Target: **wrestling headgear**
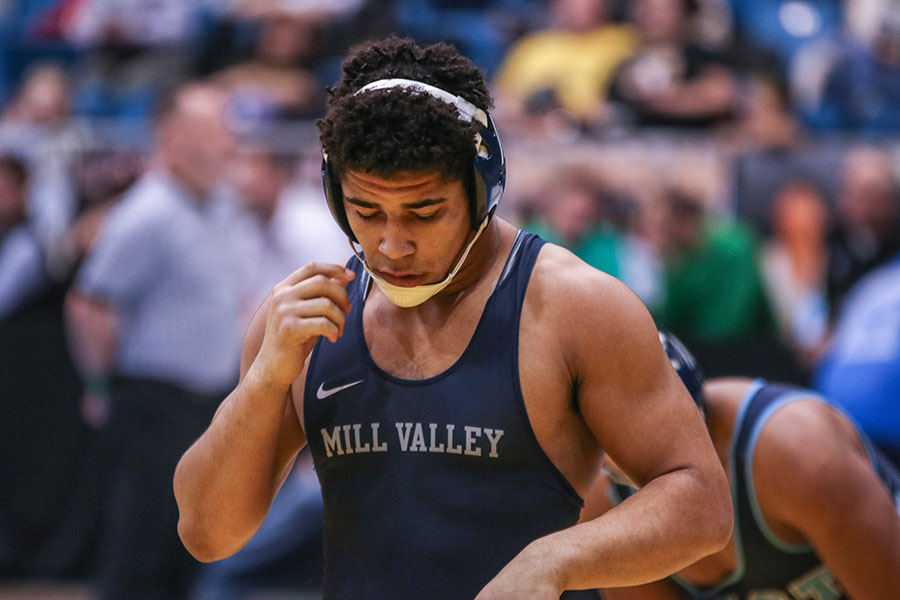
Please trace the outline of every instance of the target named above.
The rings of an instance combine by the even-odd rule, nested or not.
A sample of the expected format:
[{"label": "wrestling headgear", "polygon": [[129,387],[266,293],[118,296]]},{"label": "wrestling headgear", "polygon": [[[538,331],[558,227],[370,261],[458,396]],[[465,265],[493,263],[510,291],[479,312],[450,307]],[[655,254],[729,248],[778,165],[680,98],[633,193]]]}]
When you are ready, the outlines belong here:
[{"label": "wrestling headgear", "polygon": [[[477,121],[481,126],[474,139],[473,182],[473,192],[469,197],[472,229],[477,231],[485,220],[491,217],[499,202],[505,186],[506,168],[500,141],[490,114],[464,99],[432,85],[408,79],[397,78],[374,81],[359,89],[355,94],[384,89],[401,88],[414,93],[425,93],[455,107],[461,120],[466,122]],[[357,241],[349,225],[344,208],[340,181],[331,170],[327,155],[323,153],[322,168],[322,178],[326,199],[333,217],[350,240]]]}]

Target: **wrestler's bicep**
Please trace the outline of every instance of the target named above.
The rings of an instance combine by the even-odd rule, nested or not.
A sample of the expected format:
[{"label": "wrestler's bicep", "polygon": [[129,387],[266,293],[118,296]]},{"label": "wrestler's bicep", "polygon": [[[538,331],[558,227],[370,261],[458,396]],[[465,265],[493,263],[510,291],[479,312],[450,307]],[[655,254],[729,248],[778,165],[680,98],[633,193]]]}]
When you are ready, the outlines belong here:
[{"label": "wrestler's bicep", "polygon": [[659,339],[655,324],[648,311],[636,296],[621,283],[604,280],[604,310],[591,316],[584,330],[578,359],[579,403],[584,420],[608,455],[637,482],[642,484],[662,474],[708,461],[712,456],[706,428],[689,394],[668,361]]}]

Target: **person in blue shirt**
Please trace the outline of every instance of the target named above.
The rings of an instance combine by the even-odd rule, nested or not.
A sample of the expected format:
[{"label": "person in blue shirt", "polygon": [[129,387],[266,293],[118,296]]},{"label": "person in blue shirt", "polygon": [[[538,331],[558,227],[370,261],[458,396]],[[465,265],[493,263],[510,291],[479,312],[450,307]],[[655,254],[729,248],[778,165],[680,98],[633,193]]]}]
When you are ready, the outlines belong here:
[{"label": "person in blue shirt", "polygon": [[862,278],[850,291],[835,324],[833,336],[814,373],[815,387],[853,416],[879,449],[900,468],[900,371],[900,252],[884,265],[873,270]]},{"label": "person in blue shirt", "polygon": [[[670,334],[661,334],[667,353],[704,415],[710,435],[731,482],[735,519],[734,534],[725,548],[682,569],[668,579],[632,588],[605,589],[605,600],[718,599],[723,600],[880,599],[893,598],[900,586],[900,475],[846,415],[816,392],[773,382],[735,378],[705,380],[691,354]],[[627,499],[638,486],[610,459],[604,466],[608,478],[601,478],[589,497],[583,519],[595,517],[621,502],[619,509],[628,505]]]},{"label": "person in blue shirt", "polygon": [[233,387],[241,353],[241,305],[252,294],[243,275],[238,234],[242,216],[232,195],[222,184],[234,140],[227,123],[226,96],[215,85],[192,81],[173,90],[159,105],[155,124],[156,142],[148,168],[109,212],[78,271],[65,300],[66,321],[72,357],[83,379],[82,415],[93,425],[106,428],[110,459],[107,467],[110,491],[96,571],[97,596],[103,599],[186,599],[197,565],[176,536],[177,508],[171,494],[171,482],[178,459],[208,425],[222,396]]},{"label": "person in blue shirt", "polygon": [[[435,599],[558,598],[563,591],[651,581],[723,547],[733,522],[725,478],[697,412],[661,350],[653,321],[639,300],[622,283],[590,267],[566,251],[493,216],[505,182],[505,166],[483,75],[446,43],[421,48],[411,40],[394,37],[356,47],[344,62],[342,80],[332,88],[325,118],[319,122],[326,200],[357,254],[344,266],[321,263],[305,264],[276,285],[256,315],[245,338],[240,383],[221,405],[207,431],[182,457],[174,478],[181,538],[190,553],[205,562],[233,555],[256,532],[298,451],[308,444],[323,491],[324,598],[426,598]],[[583,499],[605,453],[615,457],[645,487],[625,509],[577,526]]]}]

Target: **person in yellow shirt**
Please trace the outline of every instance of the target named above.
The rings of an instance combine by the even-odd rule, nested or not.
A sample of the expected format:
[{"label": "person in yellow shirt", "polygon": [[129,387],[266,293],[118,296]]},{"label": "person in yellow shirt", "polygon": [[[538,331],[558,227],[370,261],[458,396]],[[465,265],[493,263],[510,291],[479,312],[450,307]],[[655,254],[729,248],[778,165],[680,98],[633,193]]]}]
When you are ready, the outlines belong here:
[{"label": "person in yellow shirt", "polygon": [[519,120],[531,113],[558,108],[563,108],[579,123],[591,123],[600,120],[609,81],[617,67],[634,52],[637,46],[637,38],[629,26],[610,22],[610,0],[552,0],[550,10],[555,26],[526,35],[513,45],[501,66],[494,83],[497,94],[497,109],[504,113],[504,120],[513,121]]}]

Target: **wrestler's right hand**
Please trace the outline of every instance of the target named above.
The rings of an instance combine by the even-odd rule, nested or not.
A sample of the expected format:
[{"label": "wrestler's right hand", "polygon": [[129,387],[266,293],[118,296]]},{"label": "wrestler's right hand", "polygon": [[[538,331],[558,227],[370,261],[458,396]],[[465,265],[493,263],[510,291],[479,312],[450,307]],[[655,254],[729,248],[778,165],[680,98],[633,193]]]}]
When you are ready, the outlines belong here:
[{"label": "wrestler's right hand", "polygon": [[310,263],[298,269],[274,287],[269,299],[264,337],[254,365],[263,369],[267,380],[275,384],[288,386],[301,374],[305,361],[319,337],[323,336],[334,342],[343,334],[346,316],[352,308],[345,287],[355,276],[354,272],[339,265],[324,263]]}]

